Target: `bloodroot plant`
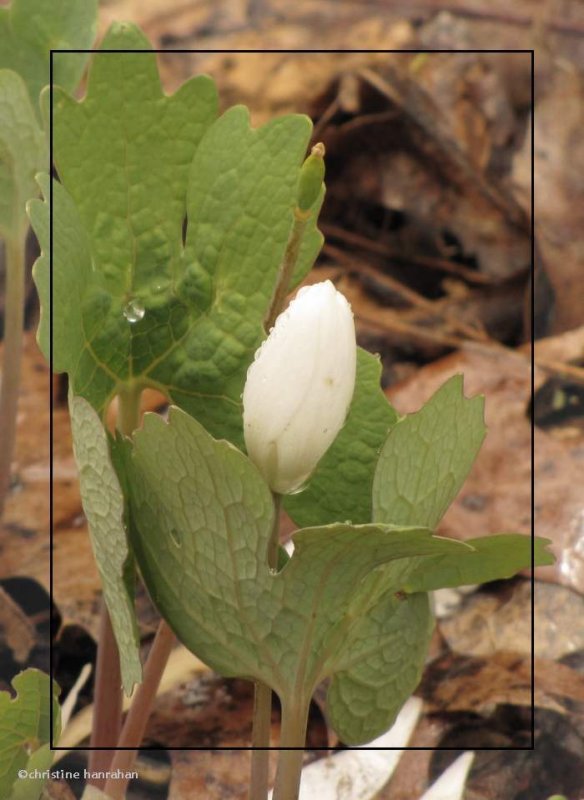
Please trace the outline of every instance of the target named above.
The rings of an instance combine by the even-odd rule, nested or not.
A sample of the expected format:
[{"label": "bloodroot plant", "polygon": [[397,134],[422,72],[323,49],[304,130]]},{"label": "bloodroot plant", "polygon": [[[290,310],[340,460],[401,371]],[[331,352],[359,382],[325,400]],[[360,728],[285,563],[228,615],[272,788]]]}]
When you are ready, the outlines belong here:
[{"label": "bloodroot plant", "polygon": [[[92,62],[86,97],[79,103],[62,90],[54,91],[54,151],[58,180],[53,181],[53,334],[55,368],[69,374],[71,419],[82,494],[107,608],[101,652],[110,669],[97,671],[95,745],[138,747],[173,635],[220,675],[253,680],[256,688],[250,797],[263,800],[267,793],[270,714],[272,691],[280,697],[282,720],[275,799],[294,800],[298,795],[309,705],[316,686],[328,680],[327,719],[346,745],[364,744],[388,729],[420,680],[433,625],[429,591],[509,577],[531,564],[531,539],[508,533],[458,542],[433,533],[465,480],[485,436],[482,398],[465,399],[461,375],[451,379],[416,413],[400,418],[380,391],[380,360],[356,347],[352,313],[346,300],[329,281],[301,289],[286,309],[286,297],[308,274],[323,242],[316,222],[324,194],[324,148],[317,144],[306,159],[312,124],[304,115],[281,116],[254,130],[247,109],[239,105],[218,116],[214,82],[206,76],[192,78],[170,97],[162,93],[155,58],[141,32],[129,25],[114,25]],[[142,678],[134,604],[135,575],[140,576],[163,619],[126,723],[114,741],[102,719],[120,718],[120,687],[128,693]],[[48,179],[43,180],[44,202],[35,202],[30,212],[44,251],[35,273],[43,303],[40,343],[48,351]],[[154,413],[139,419],[140,394],[148,386],[163,392],[171,405],[167,420]],[[279,544],[278,520],[283,507],[297,525],[291,557]],[[105,414],[114,397],[119,402],[118,433],[114,438],[104,428]],[[543,540],[534,540],[535,564],[552,562]],[[124,797],[125,783],[108,781],[104,790],[113,799]],[[108,766],[128,766],[133,756],[123,751]],[[120,658],[119,678],[110,666]]]}]

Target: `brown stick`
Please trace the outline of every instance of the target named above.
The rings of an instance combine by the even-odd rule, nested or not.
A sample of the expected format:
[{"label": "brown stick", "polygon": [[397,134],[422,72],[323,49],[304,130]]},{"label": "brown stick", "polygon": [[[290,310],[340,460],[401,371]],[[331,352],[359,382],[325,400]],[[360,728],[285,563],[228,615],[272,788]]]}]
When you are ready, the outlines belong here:
[{"label": "brown stick", "polygon": [[[136,690],[118,742],[118,748],[137,748],[130,750],[116,749],[111,765],[110,772],[120,771],[126,773],[130,772],[136,760],[139,745],[141,744],[163,672],[168,661],[175,640],[174,633],[163,619],[159,625],[154,641],[146,662],[143,681]],[[104,793],[113,800],[123,800],[130,779],[109,777],[105,783]]]},{"label": "brown stick", "polygon": [[435,257],[412,254],[405,255],[384,244],[352,231],[347,231],[338,226],[326,223],[320,226],[324,234],[328,237],[340,240],[401,263],[410,263],[428,268],[432,270],[445,272],[456,275],[466,280],[470,283],[482,285],[492,285],[498,282],[484,274],[448,260]]},{"label": "brown stick", "polygon": [[[388,329],[410,335],[415,340],[436,342],[452,348],[470,351],[476,351],[490,354],[498,352],[518,359],[528,364],[531,357],[530,349],[512,349],[494,340],[482,342],[465,340],[452,334],[446,334],[434,329],[427,329],[405,322],[387,310],[383,317],[383,321],[369,317],[360,313],[357,320],[363,323],[369,329],[387,333]],[[545,371],[571,378],[584,384],[584,367],[540,357],[536,354],[534,360],[535,366]]]},{"label": "brown stick", "polygon": [[[477,341],[490,341],[488,335],[483,331],[468,325],[445,309],[439,309],[435,303],[389,275],[382,273],[366,264],[360,263],[358,267],[359,271],[373,278],[380,283],[403,297],[409,304],[423,309],[433,315],[439,316],[453,328],[472,340]],[[342,262],[353,263],[352,258],[334,246],[325,245],[325,251]]]}]

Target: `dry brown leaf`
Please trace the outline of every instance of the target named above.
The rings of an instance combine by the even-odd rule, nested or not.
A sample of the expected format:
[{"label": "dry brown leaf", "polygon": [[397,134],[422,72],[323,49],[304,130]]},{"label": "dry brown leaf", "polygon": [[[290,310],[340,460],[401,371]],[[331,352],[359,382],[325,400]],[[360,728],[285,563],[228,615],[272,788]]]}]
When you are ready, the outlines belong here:
[{"label": "dry brown leaf", "polygon": [[65,782],[60,780],[49,780],[43,788],[40,800],[75,800],[75,796],[71,790]]},{"label": "dry brown leaf", "polygon": [[[530,580],[518,580],[498,591],[480,591],[467,596],[455,614],[440,621],[439,628],[450,649],[461,654],[484,657],[500,650],[511,650],[525,656],[531,655],[531,605],[532,597]],[[584,649],[584,628],[574,622],[584,618],[584,597],[565,587],[538,581],[535,586],[534,605],[535,626],[534,653],[538,658],[558,659]]]},{"label": "dry brown leaf", "polygon": [[0,645],[5,643],[12,652],[16,661],[22,664],[26,661],[36,640],[35,629],[31,621],[17,603],[0,587]]},{"label": "dry brown leaf", "polygon": [[[477,657],[449,654],[431,663],[426,670],[419,690],[431,713],[442,712],[469,712],[486,715],[490,714],[498,704],[531,707],[531,658],[507,651],[500,651],[491,655],[488,659]],[[563,713],[584,715],[584,676],[564,665],[543,659],[535,659],[535,706]]]},{"label": "dry brown leaf", "polygon": [[[582,216],[580,208],[584,187],[584,149],[581,132],[584,121],[584,91],[579,70],[564,61],[554,71],[545,95],[539,98],[535,111],[535,137],[534,162],[536,182],[535,191],[535,217],[539,243],[547,274],[555,295],[552,331],[558,333],[580,326],[584,323],[584,245],[582,237]],[[513,169],[514,180],[528,208],[530,185],[531,137],[528,136],[521,151],[516,156]]]}]

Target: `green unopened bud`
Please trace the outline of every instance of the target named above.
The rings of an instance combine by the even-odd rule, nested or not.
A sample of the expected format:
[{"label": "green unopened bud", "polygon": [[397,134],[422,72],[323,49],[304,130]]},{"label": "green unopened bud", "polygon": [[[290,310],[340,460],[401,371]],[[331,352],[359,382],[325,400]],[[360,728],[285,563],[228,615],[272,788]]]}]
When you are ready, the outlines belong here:
[{"label": "green unopened bud", "polygon": [[325,172],[324,158],[325,150],[323,143],[318,143],[311,149],[311,154],[303,163],[300,174],[297,207],[303,212],[307,212],[315,203],[319,195],[324,178]]}]

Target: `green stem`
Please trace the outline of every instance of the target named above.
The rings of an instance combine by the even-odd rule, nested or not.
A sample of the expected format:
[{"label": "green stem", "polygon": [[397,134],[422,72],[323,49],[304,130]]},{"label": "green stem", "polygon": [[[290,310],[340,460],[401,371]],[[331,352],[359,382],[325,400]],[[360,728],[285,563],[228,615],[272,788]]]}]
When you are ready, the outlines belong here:
[{"label": "green stem", "polygon": [[120,390],[118,401],[119,403],[117,428],[124,436],[130,436],[139,425],[140,417],[140,400],[142,388],[137,384]]},{"label": "green stem", "polygon": [[307,222],[310,217],[310,212],[303,212],[296,208],[294,224],[288,240],[283,260],[280,266],[274,292],[265,321],[264,327],[267,332],[273,327],[276,319],[283,307],[298,258],[303,235]]},{"label": "green stem", "polygon": [[272,695],[272,689],[263,683],[257,682],[255,686],[253,727],[252,734],[252,750],[251,773],[249,800],[265,800],[268,794],[269,772],[269,752],[270,742]]},{"label": "green stem", "polygon": [[[107,607],[103,602],[96,669],[94,697],[94,713],[90,747],[95,748],[116,747],[121,731],[122,705],[122,686],[119,653]],[[134,386],[119,392],[117,427],[122,434],[130,436],[139,424],[141,389]],[[116,750],[99,750],[94,749],[90,752],[88,768],[90,772],[98,773],[108,771]],[[97,778],[90,779],[89,783],[101,789],[105,782]]]},{"label": "green stem", "polygon": [[12,238],[6,238],[5,243],[6,267],[6,279],[4,333],[4,353],[0,395],[0,520],[3,513],[5,500],[10,484],[11,470],[16,434],[16,422],[20,381],[23,340],[25,277],[25,254],[26,230]]},{"label": "green stem", "polygon": [[272,493],[274,504],[274,521],[270,538],[268,543],[267,556],[268,565],[271,570],[276,570],[278,563],[278,558],[280,539],[280,513],[282,505],[282,495],[276,493]]},{"label": "green stem", "polygon": [[297,800],[299,793],[307,724],[309,703],[301,699],[295,699],[294,704],[283,702],[282,723],[279,760],[274,791],[273,800]]},{"label": "green stem", "polygon": [[[266,800],[268,793],[269,771],[269,757],[271,722],[272,694],[271,688],[257,681],[255,685],[254,710],[252,736],[252,755],[249,800]],[[279,520],[282,496],[277,494],[273,494],[275,515],[272,531],[268,544],[267,557],[269,569],[276,569],[278,561],[279,533]]]}]

